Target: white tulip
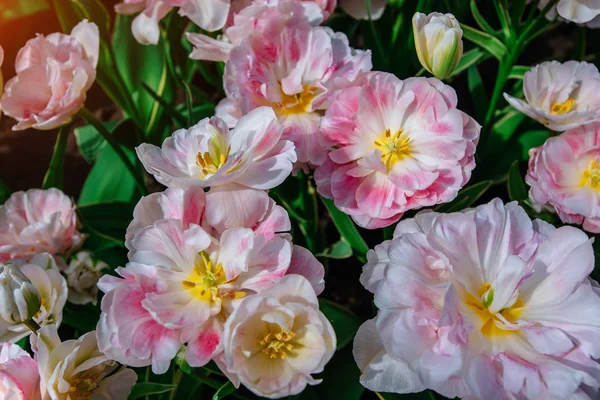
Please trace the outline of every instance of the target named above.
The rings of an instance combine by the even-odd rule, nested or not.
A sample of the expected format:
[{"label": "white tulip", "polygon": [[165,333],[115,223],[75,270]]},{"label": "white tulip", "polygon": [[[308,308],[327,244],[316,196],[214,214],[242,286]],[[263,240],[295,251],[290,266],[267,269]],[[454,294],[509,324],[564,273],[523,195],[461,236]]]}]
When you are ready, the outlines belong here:
[{"label": "white tulip", "polygon": [[40,310],[41,304],[40,295],[29,279],[22,273],[15,264],[0,264],[0,318],[8,323],[15,324],[19,324],[29,320]]},{"label": "white tulip", "polygon": [[94,261],[90,253],[85,251],[81,251],[76,254],[69,264],[68,268],[64,272],[66,276],[69,289],[68,301],[74,304],[82,304],[91,303],[96,305],[97,301],[98,289],[97,284],[104,269],[108,268],[107,264],[101,261]]}]

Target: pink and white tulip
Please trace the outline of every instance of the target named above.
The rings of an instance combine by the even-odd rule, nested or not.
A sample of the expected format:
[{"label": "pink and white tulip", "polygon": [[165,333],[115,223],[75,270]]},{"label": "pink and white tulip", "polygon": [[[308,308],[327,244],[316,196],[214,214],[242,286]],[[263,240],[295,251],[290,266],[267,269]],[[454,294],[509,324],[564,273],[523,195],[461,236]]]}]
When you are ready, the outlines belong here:
[{"label": "pink and white tulip", "polygon": [[573,227],[555,228],[542,221],[531,221],[524,210],[515,203],[505,205],[498,198],[489,203],[460,213],[444,214],[425,212],[398,224],[393,239],[370,253],[361,281],[366,288],[375,294],[375,303],[379,310],[377,317],[363,325],[355,338],[354,355],[363,373],[361,382],[371,390],[405,393],[431,389],[447,397],[498,399],[579,398],[594,398],[600,387],[600,366],[596,360],[600,355],[600,294],[588,276],[594,267],[594,254],[591,242],[585,233]]},{"label": "pink and white tulip", "polygon": [[[201,366],[214,358],[220,365],[223,347],[221,338],[224,322],[243,298],[261,292],[289,273],[304,274],[319,292],[323,287],[324,267],[305,249],[292,246],[289,235],[290,221],[284,209],[278,206],[262,191],[251,189],[231,190],[227,187],[204,194],[201,188],[169,188],[165,192],[152,194],[142,199],[134,211],[134,218],[128,229],[126,243],[129,250],[130,263],[116,272],[122,277],[102,276],[98,287],[105,293],[102,303],[102,314],[98,332],[101,349],[114,359],[131,366],[151,365],[155,373],[164,373],[182,345],[187,344],[185,358],[191,366]],[[231,213],[232,207],[242,209]]]},{"label": "pink and white tulip", "polygon": [[308,23],[297,18],[284,21],[275,19],[258,31],[249,35],[237,46],[231,50],[230,58],[225,67],[224,82],[227,98],[217,106],[217,114],[233,122],[237,116],[231,114],[233,110],[243,115],[260,106],[272,107],[284,128],[283,138],[294,142],[297,158],[296,168],[316,167],[325,161],[326,155],[318,129],[323,111],[327,106],[332,90],[343,86],[354,80],[358,74],[371,69],[370,51],[357,51],[349,47],[346,36],[324,27],[313,27]]},{"label": "pink and white tulip", "polygon": [[336,0],[315,1],[285,0],[235,0],[232,4],[232,8],[230,12],[230,21],[226,25],[221,38],[216,39],[207,35],[190,32],[186,33],[188,40],[194,45],[194,49],[190,55],[191,59],[213,61],[227,61],[232,48],[239,45],[243,39],[253,33],[261,32],[269,24],[277,20],[279,24],[289,20],[297,20],[306,22],[313,26],[318,26],[334,11]]},{"label": "pink and white tulip", "polygon": [[36,361],[25,351],[21,349],[18,345],[9,343],[2,343],[0,346],[0,398],[8,400],[41,400],[40,387],[40,380]]},{"label": "pink and white tulip", "polygon": [[521,112],[543,124],[549,129],[556,131],[564,131],[595,120],[600,119],[600,73],[597,67],[586,62],[569,61],[562,64],[556,61],[540,63],[524,75],[523,86],[526,101],[518,99],[505,93],[504,96],[511,105]]},{"label": "pink and white tulip", "polygon": [[210,187],[234,184],[257,189],[271,189],[282,183],[292,170],[292,163],[296,161],[293,143],[282,139],[282,126],[277,120],[273,110],[267,107],[259,107],[238,120],[234,129],[230,131],[224,121],[218,117],[206,118],[188,130],[182,129],[177,131],[163,142],[162,148],[145,143],[136,148],[137,155],[148,172],[154,175],[159,182],[169,187]]},{"label": "pink and white tulip", "polygon": [[569,224],[583,224],[583,228],[589,232],[600,233],[600,122],[595,122],[568,131],[560,135],[549,139],[541,146],[530,151],[529,169],[525,180],[531,188],[529,194],[535,208],[538,212],[544,209],[557,213],[562,221]]},{"label": "pink and white tulip", "polygon": [[268,398],[279,398],[298,394],[304,390],[306,386],[318,384],[321,380],[313,378],[312,374],[322,372],[324,367],[333,355],[336,347],[336,337],[332,327],[327,319],[319,310],[319,303],[311,285],[305,278],[297,275],[289,275],[260,294],[244,299],[227,321],[224,334],[225,350],[224,357],[225,367],[224,371],[237,388],[242,384],[257,395]]},{"label": "pink and white tulip", "polygon": [[99,350],[95,331],[88,332],[76,340],[61,341],[58,335],[56,326],[45,326],[38,331],[37,335],[32,336],[31,341],[40,374],[41,382],[40,386],[43,399],[62,400],[87,399],[126,399],[137,379],[137,375],[133,370],[126,368],[120,368],[119,364],[109,358]]},{"label": "pink and white tulip", "polygon": [[4,113],[18,121],[12,130],[22,130],[30,128],[49,130],[67,124],[84,105],[87,91],[95,81],[99,52],[99,31],[96,25],[85,20],[74,27],[70,35],[54,33],[45,37],[41,35],[28,41],[18,53],[15,64],[16,76],[6,83],[5,90],[0,103],[0,107]]},{"label": "pink and white tulip", "polygon": [[457,109],[457,98],[454,90],[437,79],[411,78],[403,81],[390,74],[377,72],[363,75],[354,85],[338,91],[332,98],[321,124],[321,130],[330,148],[329,159],[314,173],[320,195],[333,199],[338,208],[351,216],[360,226],[372,229],[387,226],[399,220],[405,211],[451,201],[468,181],[475,165],[474,154],[481,127],[469,116]]},{"label": "pink and white tulip", "polygon": [[[62,320],[63,309],[67,299],[68,292],[66,280],[60,273],[55,260],[49,253],[43,253],[35,256],[31,259],[27,261],[19,259],[14,259],[10,261],[12,268],[17,268],[28,280],[39,296],[39,302],[35,303],[41,305],[32,318],[39,326],[51,325],[55,325],[59,326]],[[0,319],[0,342],[15,342],[31,334],[30,329],[19,319],[8,320]],[[19,297],[15,301],[20,302]],[[5,303],[2,307],[6,307]]]},{"label": "pink and white tulip", "polygon": [[7,261],[13,258],[25,258],[45,252],[55,255],[68,255],[79,248],[85,239],[85,235],[78,231],[75,207],[70,198],[58,189],[53,188],[47,190],[35,189],[13,193],[9,199],[0,207],[0,261]]},{"label": "pink and white tulip", "polygon": [[174,8],[179,8],[179,14],[188,18],[203,29],[209,31],[215,31],[220,29],[225,25],[230,9],[230,0],[124,0],[123,2],[116,5],[115,9],[117,13],[128,15],[139,13],[135,18],[132,24],[132,34],[138,42],[144,45],[157,44],[160,37],[160,31],[159,22]]}]

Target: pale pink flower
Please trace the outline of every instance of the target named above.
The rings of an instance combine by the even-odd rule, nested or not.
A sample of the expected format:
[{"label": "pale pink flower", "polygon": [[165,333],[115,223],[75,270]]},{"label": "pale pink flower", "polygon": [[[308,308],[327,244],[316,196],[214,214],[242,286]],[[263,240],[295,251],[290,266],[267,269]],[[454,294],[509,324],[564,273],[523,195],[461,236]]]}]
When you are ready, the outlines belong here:
[{"label": "pale pink flower", "polygon": [[99,288],[106,293],[101,304],[103,311],[98,329],[101,349],[114,359],[131,366],[151,366],[156,373],[164,373],[182,345],[187,343],[185,358],[191,366],[201,366],[213,359],[221,366],[223,323],[242,298],[260,292],[290,273],[301,274],[307,277],[319,293],[323,288],[324,267],[305,249],[292,245],[288,231],[291,226],[286,211],[274,203],[264,191],[228,186],[205,193],[199,188],[169,188],[165,192],[152,194],[142,199],[134,211],[134,218],[127,231],[126,244],[129,249],[130,264],[116,271],[122,278],[107,276],[101,278]]},{"label": "pale pink flower", "polygon": [[[584,24],[591,28],[599,28],[598,24],[600,23],[600,3],[594,0],[559,0],[557,4],[552,7],[546,16],[549,20],[553,20],[557,18],[557,13],[562,19],[579,24]],[[550,0],[539,0],[538,8],[543,9],[547,6]]]},{"label": "pale pink flower", "polygon": [[541,146],[530,151],[529,169],[526,178],[526,182],[531,188],[529,194],[535,208],[538,212],[546,209],[557,213],[563,222],[571,224],[583,224],[583,228],[589,232],[600,233],[600,122],[594,122],[568,131],[559,136],[550,138]]},{"label": "pale pink flower", "polygon": [[98,292],[97,283],[104,272],[109,266],[102,261],[95,260],[90,252],[86,251],[80,251],[74,255],[64,272],[67,282],[69,291],[68,296],[68,301],[74,304],[85,304],[90,303],[95,306],[97,304]]},{"label": "pale pink flower", "polygon": [[596,360],[600,355],[600,294],[588,276],[594,267],[594,254],[591,242],[585,233],[573,227],[556,228],[542,221],[531,221],[524,210],[515,203],[505,205],[498,198],[489,203],[460,213],[444,214],[425,212],[398,224],[393,239],[371,253],[361,281],[374,295],[379,314],[359,330],[354,345],[355,358],[362,371],[361,383],[372,390],[406,393],[430,388],[447,397],[491,399],[594,398],[600,386],[600,367]]},{"label": "pale pink flower", "polygon": [[312,27],[308,22],[297,19],[283,20],[275,19],[260,30],[244,38],[240,44],[231,50],[230,58],[225,67],[224,84],[228,97],[217,106],[217,115],[228,116],[229,120],[235,120],[230,111],[239,109],[243,115],[260,106],[271,106],[284,127],[283,138],[294,142],[298,160],[296,168],[316,167],[325,161],[326,155],[318,127],[332,90],[348,84],[361,72],[371,70],[370,52],[354,50],[349,47],[347,37],[341,33],[334,33],[331,29],[323,27]]},{"label": "pale pink flower", "polygon": [[0,398],[7,400],[41,400],[40,387],[40,381],[37,363],[28,353],[21,349],[18,345],[9,343],[2,343],[0,346]]},{"label": "pale pink flower", "polygon": [[69,122],[84,105],[87,91],[93,84],[96,76],[96,67],[99,55],[99,32],[97,26],[84,20],[74,27],[70,35],[54,33],[45,37],[41,35],[28,41],[18,53],[15,64],[16,76],[7,82],[0,104],[3,112],[18,121],[12,130],[21,130],[31,128],[46,130],[57,128]]},{"label": "pale pink flower", "polygon": [[330,147],[329,159],[314,173],[319,193],[328,198],[332,198],[339,209],[348,214],[360,225],[367,228],[377,228],[390,225],[400,219],[405,211],[451,201],[468,181],[475,164],[474,155],[480,129],[478,123],[457,108],[457,98],[454,90],[437,79],[411,78],[403,81],[390,74],[378,72],[362,75],[353,86],[340,90],[333,96],[321,124],[321,130]]},{"label": "pale pink flower", "polygon": [[[63,309],[67,300],[68,292],[67,283],[64,277],[60,273],[55,260],[49,253],[43,253],[35,256],[29,260],[15,259],[9,261],[12,267],[18,269],[29,281],[39,296],[40,309],[33,315],[32,319],[41,326],[50,325],[55,325],[60,326],[62,321]],[[31,330],[21,321],[11,321],[0,319],[0,342],[10,341],[15,342],[31,334]]]},{"label": "pale pink flower", "polygon": [[220,29],[224,26],[227,19],[230,7],[230,0],[124,0],[123,2],[116,5],[115,9],[117,13],[128,15],[139,13],[135,18],[132,24],[132,34],[138,42],[145,45],[158,43],[160,36],[159,22],[174,8],[179,8],[179,14],[188,18],[203,29],[209,31],[215,31]]},{"label": "pale pink flower", "polygon": [[224,334],[225,349],[224,358],[225,366],[224,371],[237,388],[241,383],[257,395],[268,398],[278,398],[295,395],[303,391],[308,384],[313,385],[320,383],[321,379],[316,379],[311,375],[321,372],[334,353],[336,346],[336,337],[332,327],[327,319],[319,310],[319,303],[311,285],[305,278],[297,275],[289,275],[260,294],[244,299],[227,321]]},{"label": "pale pink flower", "polygon": [[313,26],[318,26],[332,13],[335,6],[336,0],[303,1],[295,0],[234,0],[230,12],[230,20],[226,25],[222,37],[216,39],[207,35],[190,32],[186,33],[188,40],[194,45],[194,49],[190,55],[191,59],[226,62],[229,58],[229,54],[232,48],[239,45],[243,39],[252,33],[260,32],[269,24],[277,20],[281,23],[288,20],[297,20],[306,22]]},{"label": "pale pink flower", "polygon": [[563,131],[600,118],[600,73],[595,65],[584,62],[569,61],[562,64],[556,61],[550,61],[537,65],[524,75],[523,86],[526,101],[515,98],[505,93],[504,96],[511,105],[521,112],[543,124],[548,128],[555,131]]},{"label": "pale pink flower", "polygon": [[68,255],[82,245],[86,236],[78,231],[75,207],[70,198],[58,189],[53,188],[48,190],[32,189],[25,192],[15,192],[0,208],[0,261],[6,261],[13,258],[27,258],[39,253],[46,252],[55,255]]},{"label": "pale pink flower", "polygon": [[370,8],[368,7],[367,0],[340,0],[340,7],[348,14],[355,19],[362,20],[378,20],[383,14],[387,4],[387,0],[370,0]]},{"label": "pale pink flower", "polygon": [[159,182],[169,187],[211,187],[232,184],[258,189],[271,189],[282,183],[292,170],[292,163],[296,161],[293,143],[282,139],[282,127],[277,120],[273,110],[267,107],[260,107],[247,114],[238,121],[234,129],[230,131],[224,121],[217,117],[207,118],[187,130],[183,129],[177,131],[163,142],[162,148],[145,143],[136,148],[138,157],[148,172],[154,175]]},{"label": "pale pink flower", "polygon": [[89,399],[126,399],[137,380],[137,375],[132,369],[122,368],[119,364],[108,357],[99,349],[95,331],[88,332],[76,340],[61,341],[58,335],[56,326],[45,326],[38,331],[36,335],[32,335],[31,342],[39,370],[41,381],[40,387],[43,399],[62,400]]}]

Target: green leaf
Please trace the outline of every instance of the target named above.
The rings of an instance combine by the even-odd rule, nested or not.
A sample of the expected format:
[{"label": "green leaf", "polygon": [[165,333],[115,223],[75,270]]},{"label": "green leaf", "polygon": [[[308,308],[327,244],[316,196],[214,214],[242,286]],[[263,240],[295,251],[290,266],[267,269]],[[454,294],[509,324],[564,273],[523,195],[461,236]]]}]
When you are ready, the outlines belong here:
[{"label": "green leaf", "polygon": [[521,160],[527,160],[529,157],[529,153],[530,149],[541,146],[550,136],[550,131],[546,130],[531,130],[533,131],[528,131],[520,135],[517,140],[521,149],[521,155],[520,153]]},{"label": "green leaf", "polygon": [[100,35],[104,40],[108,40],[110,35],[110,15],[104,5],[98,0],[71,0],[77,13],[81,19],[86,19],[91,22],[94,22],[99,28]]},{"label": "green leaf", "polygon": [[79,214],[86,226],[91,226],[95,231],[107,236],[124,239],[126,229],[133,218],[134,203],[120,202],[104,202],[102,203],[90,204],[77,207]]},{"label": "green leaf", "polygon": [[494,181],[486,180],[462,189],[458,194],[458,196],[452,202],[441,205],[435,208],[436,211],[446,213],[456,212],[471,207],[492,185]]},{"label": "green leaf", "polygon": [[399,394],[393,393],[383,393],[379,392],[378,395],[379,398],[385,400],[436,400],[435,392],[428,390],[422,392],[416,393]]},{"label": "green leaf", "polygon": [[2,181],[0,179],[0,204],[5,202],[10,196],[12,194],[12,190]]},{"label": "green leaf", "polygon": [[317,256],[325,257],[335,259],[345,259],[351,257],[353,253],[352,249],[349,243],[342,237],[340,240],[329,247],[319,254]]},{"label": "green leaf", "polygon": [[319,299],[320,309],[330,322],[333,327],[337,337],[337,350],[339,350],[350,344],[361,324],[360,318],[350,310],[338,304],[324,299]]},{"label": "green leaf", "polygon": [[329,213],[329,214],[341,237],[345,239],[350,245],[353,250],[357,253],[357,257],[362,261],[366,261],[366,253],[370,249],[360,234],[356,226],[349,216],[337,209],[332,200],[321,197],[322,200]]},{"label": "green leaf", "polygon": [[510,200],[515,201],[522,201],[528,198],[527,190],[520,171],[519,166],[519,162],[517,159],[512,165],[509,171],[507,178],[508,191]]},{"label": "green leaf", "polygon": [[[74,130],[76,140],[80,153],[88,163],[93,163],[96,159],[99,153],[107,143],[94,126],[90,125],[85,125]],[[112,130],[119,121],[110,121],[102,123],[108,130]]]},{"label": "green leaf", "polygon": [[528,66],[514,65],[516,66],[513,66],[511,71],[509,75],[509,79],[516,79],[521,80],[523,79],[525,74],[532,68]]},{"label": "green leaf", "polygon": [[134,385],[128,398],[128,400],[134,400],[139,399],[146,396],[152,395],[156,395],[170,392],[175,389],[178,385],[170,384],[163,384],[147,382],[141,382]]},{"label": "green leaf", "polygon": [[488,23],[480,12],[477,6],[476,1],[477,0],[471,0],[470,5],[471,10],[476,23],[478,24],[481,29],[490,35],[495,36],[496,33],[494,29]]},{"label": "green leaf", "polygon": [[472,97],[475,110],[475,120],[483,120],[488,109],[489,103],[488,96],[485,90],[482,78],[475,64],[469,68],[468,73],[468,87]]},{"label": "green leaf", "polygon": [[344,349],[335,353],[331,361],[327,364],[323,373],[318,377],[324,380],[322,383],[314,387],[314,391],[318,395],[318,399],[325,400],[333,399],[356,400],[360,399],[365,389],[359,382],[360,372],[352,354],[352,346],[349,346]]},{"label": "green leaf", "polygon": [[224,398],[235,391],[235,388],[233,384],[229,381],[228,381],[218,389],[216,393],[213,395],[212,400],[219,400]]},{"label": "green leaf", "polygon": [[43,181],[42,188],[47,189],[54,187],[63,190],[64,172],[64,162],[66,149],[70,127],[69,125],[64,125],[59,130],[54,150],[51,161]]},{"label": "green leaf", "polygon": [[63,309],[63,315],[62,324],[66,325],[84,332],[89,332],[95,329],[100,317],[100,309],[90,304],[82,305],[76,305],[68,302]]},{"label": "green leaf", "polygon": [[511,9],[511,14],[512,24],[514,27],[518,27],[519,25],[527,4],[527,0],[512,0],[511,3],[512,11]]},{"label": "green leaf", "polygon": [[491,55],[485,51],[478,47],[475,48],[464,53],[459,63],[456,68],[451,75],[451,77],[458,75],[469,68],[470,66],[479,64],[479,63],[484,61],[491,57]]},{"label": "green leaf", "polygon": [[69,34],[73,28],[81,19],[75,10],[72,3],[66,0],[52,0],[52,4],[62,30],[64,33]]},{"label": "green leaf", "polygon": [[494,37],[484,32],[478,30],[467,25],[461,24],[461,28],[463,29],[463,36],[468,40],[474,43],[484,49],[492,55],[499,60],[502,60],[505,56],[507,52],[507,48],[501,41]]}]

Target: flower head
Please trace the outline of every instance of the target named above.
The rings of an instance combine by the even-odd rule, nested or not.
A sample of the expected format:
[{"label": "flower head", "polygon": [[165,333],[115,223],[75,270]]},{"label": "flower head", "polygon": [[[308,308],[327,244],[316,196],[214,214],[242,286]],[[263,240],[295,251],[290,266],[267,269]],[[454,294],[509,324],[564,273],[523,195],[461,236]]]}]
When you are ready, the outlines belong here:
[{"label": "flower head", "polygon": [[340,90],[333,96],[321,124],[321,131],[330,145],[329,159],[314,173],[319,193],[333,199],[338,208],[351,216],[360,225],[371,229],[389,225],[398,220],[405,211],[450,201],[457,195],[458,191],[469,179],[474,165],[474,154],[480,127],[473,119],[457,109],[457,99],[454,90],[436,79],[412,78],[403,81],[390,74],[377,72],[363,75],[353,86]]},{"label": "flower head", "polygon": [[600,73],[595,65],[584,62],[569,61],[562,64],[556,61],[540,63],[524,75],[523,85],[526,101],[515,98],[505,93],[506,100],[514,107],[525,114],[543,124],[548,128],[555,131],[563,131],[600,118]]},{"label": "flower head", "polygon": [[309,282],[303,277],[291,274],[260,294],[244,300],[227,321],[224,332],[226,373],[237,387],[241,383],[257,395],[269,398],[278,398],[295,395],[303,391],[307,384],[314,385],[320,383],[312,374],[321,372],[334,353],[336,345],[336,338],[331,324],[319,310],[317,298]]},{"label": "flower head", "polygon": [[90,253],[86,251],[81,251],[75,255],[64,272],[66,276],[69,290],[68,301],[75,304],[82,304],[91,303],[96,306],[98,291],[97,284],[103,270],[107,269],[108,265],[101,261],[95,261]]},{"label": "flower head", "polygon": [[31,357],[28,353],[21,349],[18,345],[9,343],[2,343],[0,346],[0,395],[3,399],[18,400],[41,400],[40,387],[40,382],[37,363]]},{"label": "flower head", "polygon": [[[26,279],[21,288],[15,288],[13,302],[9,303],[10,296],[3,284],[2,315],[0,322],[0,342],[10,341],[15,342],[32,333],[23,322],[32,319],[39,325],[61,325],[63,309],[66,302],[68,291],[66,281],[61,275],[53,257],[46,253],[41,253],[28,261],[17,259],[11,260],[9,266],[3,264],[2,268],[4,272],[17,269]],[[9,304],[16,306],[16,310],[9,312]],[[10,318],[6,316],[13,314]]]},{"label": "flower head", "polygon": [[497,198],[489,203],[461,213],[443,214],[425,212],[398,224],[393,239],[371,253],[360,282],[375,295],[375,303],[379,310],[377,317],[363,326],[355,338],[354,355],[363,372],[362,383],[371,389],[405,393],[430,388],[447,397],[498,399],[513,398],[565,398],[596,394],[600,385],[600,365],[595,361],[600,353],[600,317],[600,295],[588,277],[594,266],[594,256],[591,242],[583,232],[571,227],[555,228],[541,221],[530,221],[525,211],[515,203],[505,205]]},{"label": "flower head", "polygon": [[[600,27],[600,4],[594,1],[580,0],[559,0],[557,4],[552,7],[546,16],[549,20],[553,20],[557,17],[557,13],[563,19],[579,24],[584,24],[591,28],[596,28]],[[550,0],[539,0],[538,9],[544,9],[549,4]]]},{"label": "flower head", "polygon": [[0,208],[0,261],[5,261],[14,258],[26,258],[43,252],[47,252],[54,255],[68,255],[82,245],[86,236],[77,230],[77,218],[74,206],[70,198],[59,190],[53,188],[48,190],[32,189],[25,192],[15,192]]},{"label": "flower head", "polygon": [[48,130],[56,128],[69,122],[72,118],[84,105],[87,90],[92,86],[96,76],[96,67],[99,55],[99,32],[97,26],[84,20],[74,27],[70,35],[54,33],[46,37],[40,35],[28,41],[18,54],[15,64],[16,76],[7,82],[0,104],[3,112],[18,121],[12,130],[21,130],[29,128]]},{"label": "flower head", "polygon": [[29,279],[22,273],[16,265],[8,264],[0,264],[0,318],[10,324],[18,324],[29,321],[34,315],[40,311],[41,305],[41,300],[40,295]]},{"label": "flower head", "polygon": [[261,107],[241,118],[237,123],[234,129],[230,131],[224,121],[217,117],[202,120],[196,125],[187,130],[179,130],[165,140],[161,148],[145,143],[136,148],[137,155],[148,172],[154,175],[159,182],[169,187],[209,187],[225,185],[233,183],[247,187],[259,189],[270,189],[280,184],[291,172],[293,163],[296,159],[292,142],[281,140],[282,129],[272,110],[266,107]]},{"label": "flower head", "polygon": [[371,70],[370,52],[356,51],[349,47],[346,36],[324,27],[312,27],[308,22],[297,19],[273,19],[263,29],[248,36],[232,49],[225,68],[224,83],[228,97],[217,107],[217,114],[233,122],[237,117],[231,113],[231,109],[243,115],[260,106],[268,106],[273,109],[284,128],[283,138],[294,142],[298,162],[295,168],[321,165],[326,156],[318,129],[323,111],[326,107],[332,90],[353,81],[359,72]]},{"label": "flower head", "polygon": [[88,332],[76,340],[69,340],[61,343],[56,326],[47,326],[40,329],[37,335],[32,336],[32,347],[35,351],[41,379],[41,390],[44,398],[49,398],[57,400],[81,400],[93,398],[118,399],[125,399],[129,395],[131,388],[137,380],[137,375],[133,370],[126,368],[120,369],[119,364],[110,359],[98,349],[96,331]]},{"label": "flower head", "polygon": [[559,136],[550,138],[541,146],[530,151],[529,169],[526,178],[526,183],[531,187],[529,195],[537,211],[544,209],[556,212],[563,222],[573,224],[582,224],[585,230],[596,233],[600,232],[600,146],[598,141],[600,137],[600,122],[595,122],[570,130]]},{"label": "flower head", "polygon": [[413,18],[413,25],[415,45],[420,63],[429,72],[439,79],[444,79],[450,76],[458,64],[463,54],[462,31],[458,22],[455,17],[451,14],[432,13],[428,15],[417,12]]}]

